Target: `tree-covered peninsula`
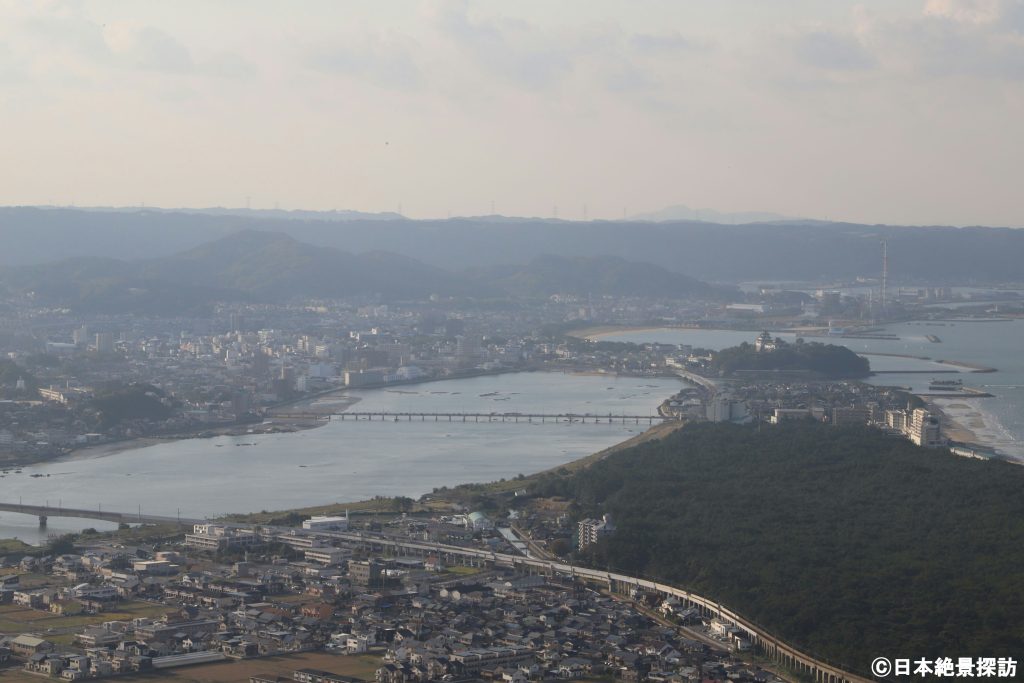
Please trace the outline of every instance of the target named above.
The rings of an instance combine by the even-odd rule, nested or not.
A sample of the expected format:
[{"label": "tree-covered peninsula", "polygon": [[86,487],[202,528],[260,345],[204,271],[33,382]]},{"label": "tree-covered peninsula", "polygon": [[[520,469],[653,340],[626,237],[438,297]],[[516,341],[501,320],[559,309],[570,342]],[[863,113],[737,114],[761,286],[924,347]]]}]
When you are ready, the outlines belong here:
[{"label": "tree-covered peninsula", "polygon": [[712,367],[720,376],[729,377],[752,373],[780,373],[799,374],[826,379],[847,379],[864,377],[870,374],[869,361],[843,346],[798,340],[791,345],[779,339],[770,339],[766,345],[745,343],[719,351],[714,355]]},{"label": "tree-covered peninsula", "polygon": [[873,657],[936,657],[961,653],[1010,653],[1024,643],[1024,593],[1020,588],[1024,554],[1024,468],[1006,462],[963,459],[944,451],[925,450],[876,430],[793,423],[769,428],[707,424],[691,425],[667,437],[624,450],[570,476],[549,475],[536,485],[536,494],[576,499],[581,517],[610,513],[618,529],[581,559],[588,564],[663,579],[718,600],[795,645],[852,671],[865,672]]}]

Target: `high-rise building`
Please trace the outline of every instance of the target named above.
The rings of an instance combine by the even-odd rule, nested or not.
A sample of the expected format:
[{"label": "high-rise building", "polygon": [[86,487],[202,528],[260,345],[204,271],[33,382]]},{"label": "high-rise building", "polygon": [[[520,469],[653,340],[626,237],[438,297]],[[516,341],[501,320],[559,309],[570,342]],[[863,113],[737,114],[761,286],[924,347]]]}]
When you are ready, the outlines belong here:
[{"label": "high-rise building", "polygon": [[870,417],[870,410],[866,407],[834,407],[832,410],[832,423],[834,426],[849,425],[862,425],[867,423]]},{"label": "high-rise building", "polygon": [[102,353],[114,352],[114,335],[109,332],[103,332],[95,334],[95,343],[96,351]]},{"label": "high-rise building", "polygon": [[906,425],[906,412],[903,410],[887,410],[885,414],[885,423],[888,429],[898,432],[903,433]]},{"label": "high-rise building", "polygon": [[89,334],[88,325],[84,325],[73,331],[72,336],[73,343],[77,346],[85,346],[88,342]]},{"label": "high-rise building", "polygon": [[595,543],[602,537],[613,532],[615,528],[609,515],[605,514],[601,519],[588,518],[583,520],[578,523],[578,546],[581,550]]},{"label": "high-rise building", "polygon": [[923,408],[917,408],[912,411],[908,417],[904,430],[907,437],[916,445],[933,448],[943,446],[940,434],[940,423],[938,418]]}]

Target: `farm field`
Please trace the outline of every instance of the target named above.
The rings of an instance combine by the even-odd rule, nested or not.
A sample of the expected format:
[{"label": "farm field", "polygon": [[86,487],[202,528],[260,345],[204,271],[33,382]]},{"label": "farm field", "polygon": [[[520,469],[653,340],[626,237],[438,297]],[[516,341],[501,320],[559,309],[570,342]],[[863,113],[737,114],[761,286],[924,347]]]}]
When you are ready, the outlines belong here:
[{"label": "farm field", "polygon": [[[372,681],[376,670],[381,664],[381,657],[374,655],[347,656],[320,652],[307,652],[298,654],[204,664],[150,673],[116,677],[109,680],[119,683],[154,683],[165,681],[169,683],[248,683],[249,677],[257,674],[290,679],[295,669],[311,668]],[[40,676],[13,669],[0,672],[0,681],[15,683],[40,683]]]}]

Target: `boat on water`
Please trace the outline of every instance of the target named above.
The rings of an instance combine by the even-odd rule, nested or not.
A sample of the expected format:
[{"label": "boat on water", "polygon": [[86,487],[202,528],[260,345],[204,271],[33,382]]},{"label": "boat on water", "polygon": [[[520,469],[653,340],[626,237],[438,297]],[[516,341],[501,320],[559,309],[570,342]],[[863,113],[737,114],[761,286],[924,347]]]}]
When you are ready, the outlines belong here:
[{"label": "boat on water", "polygon": [[958,379],[956,380],[939,380],[931,379],[929,385],[929,391],[958,391],[963,389],[963,381]]}]

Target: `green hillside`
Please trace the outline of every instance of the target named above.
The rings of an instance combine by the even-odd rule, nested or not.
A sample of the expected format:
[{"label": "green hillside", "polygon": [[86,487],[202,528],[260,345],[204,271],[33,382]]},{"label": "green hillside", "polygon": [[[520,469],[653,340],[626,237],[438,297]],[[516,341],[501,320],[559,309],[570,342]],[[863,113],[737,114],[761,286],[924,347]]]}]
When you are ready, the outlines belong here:
[{"label": "green hillside", "polygon": [[792,643],[853,671],[865,672],[874,656],[933,657],[961,654],[1003,656],[1019,653],[1024,639],[1024,468],[1007,462],[961,459],[945,451],[929,451],[875,430],[798,424],[766,428],[703,424],[690,426],[664,439],[625,450],[568,478],[550,477],[538,485],[538,494],[573,496],[586,516],[609,511],[619,529],[586,560],[594,565],[662,578],[719,600]]}]

